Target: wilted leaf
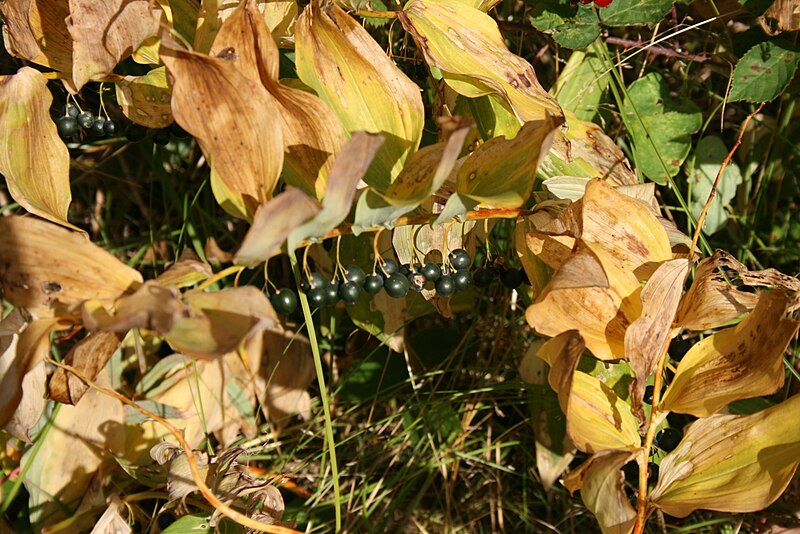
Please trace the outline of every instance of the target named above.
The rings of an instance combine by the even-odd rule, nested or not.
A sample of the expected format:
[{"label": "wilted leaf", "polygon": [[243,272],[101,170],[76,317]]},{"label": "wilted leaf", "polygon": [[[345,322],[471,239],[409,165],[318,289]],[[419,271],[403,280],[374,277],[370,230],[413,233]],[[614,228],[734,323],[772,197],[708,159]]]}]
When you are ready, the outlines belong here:
[{"label": "wilted leaf", "polygon": [[[120,454],[124,447],[125,435],[123,428],[123,409],[120,401],[93,390],[86,393],[76,406],[62,405],[28,470],[24,483],[29,495],[31,523],[54,522],[64,513],[54,499],[71,509],[74,509],[102,462],[110,458],[112,453]],[[30,449],[22,460],[23,466],[31,461]],[[107,380],[100,380],[100,385],[107,385]]]},{"label": "wilted leaf", "polygon": [[672,334],[672,327],[683,290],[684,283],[692,263],[685,259],[677,259],[663,263],[648,280],[641,293],[642,314],[631,323],[625,333],[625,356],[636,376],[635,386],[632,390],[634,399],[633,406],[638,407],[644,394],[647,378],[653,373],[660,357],[666,349]]},{"label": "wilted leaf", "polygon": [[401,171],[406,161],[419,146],[424,122],[424,111],[419,89],[403,72],[399,70],[365,29],[340,8],[334,5],[321,6],[318,0],[314,0],[300,15],[296,28],[296,68],[300,79],[314,90],[335,112],[347,132],[364,131],[381,134],[387,139],[363,181],[384,192]]},{"label": "wilted leaf", "polygon": [[69,0],[19,0],[0,3],[0,12],[3,16],[3,37],[6,50],[13,55],[64,73],[69,73],[72,69],[72,40],[67,29],[66,20],[70,13]]},{"label": "wilted leaf", "polygon": [[645,278],[654,271],[660,263],[672,259],[672,253],[668,237],[662,225],[646,205],[642,202],[620,193],[601,180],[593,180],[587,184],[583,205],[582,231],[579,237],[584,241],[600,245],[616,259],[622,269],[634,272],[640,279]]},{"label": "wilted leaf", "polygon": [[31,366],[26,355],[20,354],[17,348],[20,335],[27,326],[27,321],[20,310],[15,310],[0,322],[0,374],[1,378],[0,383],[0,426],[4,426],[12,417],[22,396],[22,381]]},{"label": "wilted leaf", "polygon": [[720,326],[752,310],[759,297],[748,288],[770,288],[785,289],[796,292],[800,291],[800,283],[797,279],[783,274],[774,269],[768,269],[761,271],[750,271],[727,252],[717,250],[713,256],[705,259],[698,265],[692,285],[682,300],[678,313],[677,323],[684,328],[690,330],[702,331]]},{"label": "wilted leaf", "polygon": [[209,265],[200,260],[196,253],[190,249],[185,249],[182,253],[178,261],[171,265],[161,274],[155,279],[160,285],[179,288],[188,287],[211,277],[213,273]]},{"label": "wilted leaf", "polygon": [[492,139],[478,147],[460,166],[456,179],[456,191],[460,194],[485,204],[496,207],[514,209],[523,206],[528,199],[535,183],[536,168],[541,157],[549,150],[558,122],[550,116],[541,121],[525,123],[513,139],[500,137]]},{"label": "wilted leaf", "polygon": [[292,231],[318,214],[321,208],[318,202],[299,189],[289,187],[284,191],[257,209],[252,225],[233,259],[235,263],[249,267],[253,267],[267,260],[276,253]]},{"label": "wilted leaf", "polygon": [[[793,31],[800,30],[800,4],[795,0],[775,0],[759,19],[762,27],[769,34],[774,35],[786,31]],[[774,25],[768,22],[772,20],[775,21]]]},{"label": "wilted leaf", "polygon": [[683,358],[678,366],[674,379],[666,393],[663,402],[663,409],[703,417],[713,414],[727,404],[736,400],[775,393],[784,383],[783,354],[800,327],[800,321],[794,320],[788,310],[792,303],[781,291],[761,292],[758,303],[750,315],[738,325],[718,332],[696,343]]},{"label": "wilted leaf", "polygon": [[112,495],[109,504],[107,508],[97,521],[90,534],[131,534],[132,531],[126,520],[119,512],[128,508],[126,506],[117,495]]},{"label": "wilted leaf", "polygon": [[795,424],[800,416],[800,395],[796,395],[782,403],[754,414],[745,416],[727,415],[714,415],[691,424],[678,448],[664,458],[661,463],[659,480],[651,495],[652,502],[666,513],[678,517],[685,517],[697,508],[738,513],[762,510],[777,499],[790,482],[800,461],[800,425]]},{"label": "wilted leaf", "polygon": [[311,397],[307,390],[316,375],[314,368],[310,345],[307,338],[290,331],[270,330],[263,334],[263,345],[264,359],[256,380],[256,388],[262,405],[266,407],[269,419],[280,426],[285,425],[288,417],[296,413],[307,420],[311,415]]},{"label": "wilted leaf", "polygon": [[0,172],[4,176],[11,196],[23,207],[31,213],[68,227],[77,229],[67,221],[67,213],[71,198],[69,178],[69,152],[59,136],[49,111],[53,99],[45,78],[40,72],[29,67],[23,67],[14,75],[3,77],[0,81]]},{"label": "wilted leaf", "polygon": [[[640,284],[631,272],[620,268],[614,258],[602,247],[583,242],[566,263],[557,271],[548,285],[526,312],[527,321],[540,335],[555,336],[574,328],[579,331],[593,355],[603,360],[624,358],[624,335],[629,323],[641,315]],[[607,280],[607,284],[599,284],[603,279]]]},{"label": "wilted leaf", "polygon": [[46,392],[47,368],[44,361],[40,361],[25,374],[21,384],[22,396],[11,418],[6,424],[4,430],[21,441],[31,444],[31,436],[30,432],[38,423],[44,411],[46,404]]},{"label": "wilted leaf", "polygon": [[517,255],[531,285],[532,291],[532,298],[536,298],[545,287],[551,276],[551,271],[547,264],[536,256],[527,244],[526,236],[535,230],[534,224],[530,217],[522,217],[517,219],[515,227],[515,236],[514,241],[516,249]]},{"label": "wilted leaf", "polygon": [[635,522],[636,512],[626,494],[623,486],[625,478],[621,468],[626,463],[636,454],[628,451],[613,451],[609,450],[595,454],[568,475],[564,480],[564,484],[571,493],[580,490],[582,499],[587,508],[594,514],[600,525],[603,534],[626,534],[632,531]]},{"label": "wilted leaf", "polygon": [[229,58],[243,74],[253,81],[262,84],[274,98],[280,110],[285,147],[286,177],[287,182],[301,188],[309,194],[318,198],[323,196],[334,155],[338,152],[345,140],[345,135],[337,116],[320,98],[308,92],[288,87],[278,81],[280,58],[278,48],[271,34],[263,15],[257,9],[255,0],[249,0],[242,3],[222,25],[214,40],[211,55]]},{"label": "wilted leaf", "polygon": [[274,99],[263,86],[249,79],[230,61],[183,50],[164,40],[161,50],[161,57],[173,78],[172,110],[176,120],[184,129],[195,137],[212,169],[212,188],[219,204],[231,215],[250,220],[259,206],[270,199],[283,166],[283,137],[279,117],[279,109]]},{"label": "wilted leaf", "polygon": [[634,146],[634,159],[639,170],[643,175],[659,184],[665,184],[668,178],[677,174],[691,147],[691,135],[702,127],[702,113],[691,100],[672,96],[664,79],[659,73],[650,73],[632,83],[628,88],[627,97],[622,107],[622,113]]},{"label": "wilted leaf", "polygon": [[82,235],[38,219],[13,216],[0,218],[0,234],[5,239],[0,251],[0,275],[5,299],[17,306],[21,306],[39,315],[52,314],[55,308],[68,306],[87,299],[94,299],[109,303],[124,293],[140,284],[142,280],[140,273],[126,266],[112,255],[89,241]]},{"label": "wilted leaf", "polygon": [[288,239],[288,250],[294,250],[300,242],[306,239],[319,239],[342,223],[350,213],[357,185],[367,172],[369,167],[381,153],[380,149],[384,144],[384,136],[363,132],[356,132],[338,154],[331,170],[326,191],[321,210],[309,221],[291,232]]},{"label": "wilted leaf", "polygon": [[171,108],[171,88],[166,73],[166,67],[161,66],[151,70],[143,76],[127,76],[115,83],[117,101],[126,117],[138,124],[152,128],[163,128],[170,125],[174,121]]},{"label": "wilted leaf", "polygon": [[558,124],[563,114],[555,100],[542,89],[530,64],[509,51],[495,21],[485,13],[457,0],[411,0],[397,16],[405,29],[414,39],[429,65],[440,70],[445,81],[458,93],[468,97],[478,97],[490,94],[497,95],[522,123],[547,119],[549,115],[555,116]]},{"label": "wilted leaf", "polygon": [[72,79],[75,90],[79,91],[85,83],[94,78],[111,73],[118,62],[129,55],[147,38],[158,34],[160,22],[163,12],[156,4],[147,0],[109,0],[102,2],[91,0],[70,0],[70,15],[67,20],[68,30],[73,40],[73,60]]},{"label": "wilted leaf", "polygon": [[[82,375],[92,380],[101,372],[115,351],[119,348],[125,333],[111,332],[98,332],[88,336],[76,344],[64,358],[64,362],[78,370]],[[89,386],[70,372],[58,367],[49,382],[49,397],[56,401],[67,404],[75,404],[83,397]]]}]

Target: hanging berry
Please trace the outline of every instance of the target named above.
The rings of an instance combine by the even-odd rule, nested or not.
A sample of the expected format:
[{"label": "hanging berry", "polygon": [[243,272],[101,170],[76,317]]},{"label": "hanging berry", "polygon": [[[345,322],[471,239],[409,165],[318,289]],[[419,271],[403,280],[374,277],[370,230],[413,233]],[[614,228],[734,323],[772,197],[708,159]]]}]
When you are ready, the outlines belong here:
[{"label": "hanging berry", "polygon": [[592,2],[592,1],[599,7],[606,7],[610,5],[612,1],[613,0],[581,0],[579,1],[583,4],[587,4]]}]

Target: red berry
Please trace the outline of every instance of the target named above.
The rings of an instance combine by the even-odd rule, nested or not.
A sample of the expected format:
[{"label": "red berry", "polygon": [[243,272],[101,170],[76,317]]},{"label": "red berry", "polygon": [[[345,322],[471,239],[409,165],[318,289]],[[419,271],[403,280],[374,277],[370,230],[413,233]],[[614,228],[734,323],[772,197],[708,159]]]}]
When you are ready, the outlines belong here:
[{"label": "red berry", "polygon": [[606,7],[610,5],[612,1],[613,0],[594,0],[594,3],[599,7]]}]

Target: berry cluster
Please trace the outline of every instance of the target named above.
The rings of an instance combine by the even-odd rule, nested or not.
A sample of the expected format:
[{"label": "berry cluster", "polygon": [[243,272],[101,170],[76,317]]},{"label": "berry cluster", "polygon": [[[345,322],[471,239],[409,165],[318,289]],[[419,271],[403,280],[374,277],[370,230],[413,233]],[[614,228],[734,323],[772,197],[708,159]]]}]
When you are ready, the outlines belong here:
[{"label": "berry cluster", "polygon": [[[304,292],[313,308],[336,305],[340,300],[348,304],[355,304],[363,292],[373,296],[383,290],[392,298],[403,298],[411,291],[435,290],[438,295],[448,297],[471,286],[488,287],[497,275],[504,286],[514,289],[527,281],[522,271],[513,268],[499,269],[482,267],[470,272],[472,259],[467,251],[458,248],[449,254],[446,265],[428,261],[424,264],[399,264],[395,259],[381,258],[372,274],[367,275],[358,265],[350,264],[343,266],[342,275],[329,280],[320,273],[312,273],[301,282],[300,290]],[[278,314],[289,315],[297,309],[297,296],[292,289],[283,287],[271,295],[271,301]]]},{"label": "berry cluster", "polygon": [[[81,111],[74,103],[66,103],[60,116],[55,120],[59,136],[66,141],[74,139],[82,129],[88,135],[95,139],[106,137],[113,137],[122,132],[122,125],[108,117],[93,114],[91,111]],[[131,122],[124,129],[125,137],[132,142],[138,142],[144,140],[151,132],[153,142],[158,145],[165,145],[169,143],[172,137],[183,139],[188,137],[188,133],[176,123],[162,129],[149,129],[144,126]]]}]

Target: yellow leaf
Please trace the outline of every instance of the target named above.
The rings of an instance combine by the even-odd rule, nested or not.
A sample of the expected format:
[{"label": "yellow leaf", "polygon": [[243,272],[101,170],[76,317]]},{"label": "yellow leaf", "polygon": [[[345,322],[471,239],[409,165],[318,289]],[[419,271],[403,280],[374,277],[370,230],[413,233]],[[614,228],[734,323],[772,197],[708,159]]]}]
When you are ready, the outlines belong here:
[{"label": "yellow leaf", "polygon": [[699,420],[690,425],[679,447],[661,461],[659,480],[651,495],[652,503],[672,516],[685,517],[698,508],[729,512],[754,512],[765,508],[778,498],[790,482],[800,462],[800,425],[796,424],[800,416],[800,395],[796,395],[775,406],[751,415],[716,415]]},{"label": "yellow leaf", "polygon": [[387,140],[379,152],[364,181],[379,191],[384,192],[400,173],[406,161],[418,148],[424,123],[424,111],[419,88],[388,58],[380,46],[363,27],[336,5],[321,6],[319,0],[313,0],[299,17],[296,29],[296,69],[301,80],[316,91],[317,95],[334,111],[349,134],[359,131],[383,134]]},{"label": "yellow leaf", "polygon": [[636,511],[631,504],[624,490],[624,477],[621,467],[636,455],[628,451],[616,451],[610,450],[595,454],[568,475],[564,480],[564,484],[571,493],[580,490],[582,499],[585,505],[596,517],[604,534],[627,534],[633,530],[636,517]]},{"label": "yellow leaf", "polygon": [[236,264],[253,267],[269,259],[282,245],[292,231],[316,215],[321,209],[319,203],[298,189],[290,187],[259,208],[255,215],[253,222],[233,260]]},{"label": "yellow leaf", "polygon": [[611,449],[634,449],[640,447],[641,441],[638,430],[639,422],[631,410],[631,406],[617,396],[612,389],[596,378],[580,371],[574,371],[567,413],[567,428],[569,435],[576,447],[585,452],[590,453]]},{"label": "yellow leaf", "polygon": [[161,56],[173,78],[172,110],[177,122],[196,138],[212,169],[212,189],[220,205],[231,215],[251,220],[259,206],[271,198],[283,165],[283,140],[278,105],[263,86],[249,79],[230,61],[183,50],[166,41],[162,43]]},{"label": "yellow leaf", "polygon": [[[111,458],[112,453],[120,454],[124,448],[125,436],[123,429],[123,407],[119,401],[91,389],[76,406],[62,405],[35,458],[31,462],[24,483],[30,496],[31,518],[32,523],[46,522],[51,523],[62,517],[64,511],[54,502],[54,497],[70,509],[75,509],[100,465]],[[101,379],[99,384],[107,386],[108,379]]]},{"label": "yellow leaf", "polygon": [[142,283],[141,274],[125,265],[112,255],[89,241],[84,236],[39,219],[12,216],[0,218],[0,233],[5,241],[0,250],[0,277],[5,299],[17,306],[22,306],[40,316],[52,314],[73,304],[90,299],[95,299],[109,304],[127,291]]},{"label": "yellow leaf", "polygon": [[9,192],[14,199],[29,212],[65,226],[76,229],[66,220],[71,197],[69,178],[69,152],[59,136],[49,110],[52,103],[52,97],[45,78],[38,70],[23,66],[15,75],[4,77],[0,82],[0,171],[5,177]]},{"label": "yellow leaf", "polygon": [[162,128],[170,125],[174,121],[170,103],[172,90],[167,77],[165,67],[158,67],[141,76],[126,76],[115,84],[117,100],[125,116],[135,123],[152,128]]},{"label": "yellow leaf", "polygon": [[688,351],[679,364],[673,381],[665,394],[662,409],[704,417],[713,414],[726,405],[736,400],[775,393],[784,384],[783,354],[800,327],[800,322],[792,318],[790,311],[793,304],[780,290],[760,293],[758,303],[752,313],[737,326],[725,329],[698,342]]},{"label": "yellow leaf", "polygon": [[[678,314],[678,324],[686,329],[701,331],[720,326],[741,316],[754,308],[760,297],[748,288],[773,288],[786,289],[791,292],[800,292],[800,280],[783,274],[771,268],[761,271],[750,271],[727,252],[719,250],[712,256],[703,260],[697,267],[693,283],[681,303]],[[750,286],[743,289],[739,286]]]},{"label": "yellow leaf", "polygon": [[534,186],[536,170],[539,160],[549,150],[553,135],[559,123],[549,115],[545,120],[525,123],[515,137],[511,139],[496,137],[481,145],[465,159],[458,171],[456,179],[456,192],[485,204],[501,208],[515,209],[525,205]]},{"label": "yellow leaf", "polygon": [[624,357],[624,336],[628,325],[641,314],[640,284],[632,273],[619,267],[616,260],[603,247],[581,242],[576,251],[560,268],[533,304],[526,311],[527,322],[541,335],[554,336],[573,329],[577,330],[585,340],[587,347],[595,357],[604,360],[620,359]]},{"label": "yellow leaf", "polygon": [[229,57],[243,75],[255,82],[262,84],[273,97],[280,111],[281,125],[284,137],[285,168],[284,179],[315,197],[322,198],[325,192],[329,173],[334,157],[345,141],[345,134],[337,116],[320,98],[311,93],[286,86],[279,82],[279,51],[262,14],[257,10],[255,0],[247,0],[241,4],[222,25],[214,41],[211,54],[220,57]]},{"label": "yellow leaf", "polygon": [[645,390],[647,378],[653,373],[660,357],[666,349],[672,334],[672,327],[683,290],[683,286],[692,263],[685,259],[677,259],[664,262],[648,280],[641,293],[642,314],[632,322],[626,331],[624,340],[625,350],[625,358],[629,363],[636,377],[635,385],[630,389],[635,399],[634,406],[639,406]]},{"label": "yellow leaf", "polygon": [[190,286],[205,280],[213,275],[211,268],[208,264],[201,261],[195,252],[190,249],[185,249],[176,263],[171,265],[161,274],[155,279],[160,285],[181,288]]},{"label": "yellow leaf", "polygon": [[160,7],[147,0],[109,0],[102,2],[91,0],[70,0],[70,13],[67,24],[68,30],[73,40],[73,57],[72,80],[76,91],[80,90],[87,81],[110,74],[119,61],[126,57],[146,39],[159,33],[159,27],[163,12]]},{"label": "yellow leaf", "polygon": [[67,29],[66,20],[70,13],[69,0],[20,0],[0,3],[0,12],[4,16],[3,35],[6,50],[13,55],[64,73],[69,73],[72,69],[72,40]]},{"label": "yellow leaf", "polygon": [[669,240],[663,226],[644,203],[618,192],[603,180],[592,180],[587,184],[583,202],[582,232],[579,237],[584,241],[601,245],[619,261],[622,269],[636,272],[637,276],[641,279],[647,278],[661,262],[673,259]]},{"label": "yellow leaf", "polygon": [[397,15],[403,26],[414,39],[429,65],[438,68],[447,84],[460,94],[469,97],[478,97],[491,94],[497,95],[509,109],[513,111],[521,123],[544,120],[550,115],[561,118],[563,114],[555,99],[546,93],[539,83],[532,67],[528,62],[509,51],[495,21],[485,13],[457,0],[411,0]]}]

